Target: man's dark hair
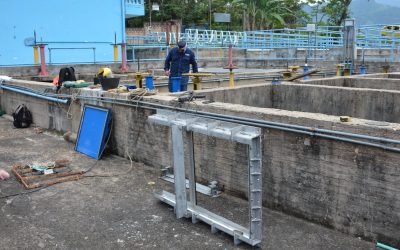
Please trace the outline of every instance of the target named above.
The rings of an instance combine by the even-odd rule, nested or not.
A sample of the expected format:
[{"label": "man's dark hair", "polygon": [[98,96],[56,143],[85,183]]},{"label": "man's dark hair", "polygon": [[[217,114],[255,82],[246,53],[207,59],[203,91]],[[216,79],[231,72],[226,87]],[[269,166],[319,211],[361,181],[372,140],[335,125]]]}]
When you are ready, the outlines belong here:
[{"label": "man's dark hair", "polygon": [[186,46],[186,42],[182,40],[177,43],[177,44],[179,48],[184,48]]}]

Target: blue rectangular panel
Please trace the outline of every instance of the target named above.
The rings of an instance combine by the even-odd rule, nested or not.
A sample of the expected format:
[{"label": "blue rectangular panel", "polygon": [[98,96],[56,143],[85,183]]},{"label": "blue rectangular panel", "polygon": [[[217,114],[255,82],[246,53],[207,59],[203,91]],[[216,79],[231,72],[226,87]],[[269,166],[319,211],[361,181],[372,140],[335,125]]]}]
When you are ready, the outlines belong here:
[{"label": "blue rectangular panel", "polygon": [[75,150],[79,152],[87,155],[96,159],[100,159],[101,155],[104,150],[105,144],[107,140],[110,129],[111,114],[110,110],[106,108],[89,105],[85,105],[82,116],[76,144]]}]

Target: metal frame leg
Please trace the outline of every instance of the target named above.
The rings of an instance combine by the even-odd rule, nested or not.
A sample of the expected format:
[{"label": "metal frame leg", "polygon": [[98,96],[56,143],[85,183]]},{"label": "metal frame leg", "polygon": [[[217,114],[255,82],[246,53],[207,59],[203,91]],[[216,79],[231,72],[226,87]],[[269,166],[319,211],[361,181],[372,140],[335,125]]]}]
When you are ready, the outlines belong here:
[{"label": "metal frame leg", "polygon": [[250,219],[250,238],[254,240],[261,240],[262,236],[262,181],[261,168],[262,164],[261,159],[261,137],[257,137],[251,140],[251,144],[248,146],[249,150],[249,173],[248,171],[249,179],[249,197]]},{"label": "metal frame leg", "polygon": [[[188,143],[189,163],[189,185],[190,199],[190,203],[191,207],[195,207],[197,205],[196,190],[195,166],[194,146],[193,137],[193,132],[189,131],[186,132]],[[192,213],[192,221],[193,223],[197,223],[196,215]]]},{"label": "metal frame leg", "polygon": [[186,187],[186,183],[184,163],[184,146],[182,132],[182,127],[176,125],[172,125],[172,132],[173,154],[174,171],[175,199],[176,204],[175,209],[176,218],[186,217],[187,213],[187,206]]}]

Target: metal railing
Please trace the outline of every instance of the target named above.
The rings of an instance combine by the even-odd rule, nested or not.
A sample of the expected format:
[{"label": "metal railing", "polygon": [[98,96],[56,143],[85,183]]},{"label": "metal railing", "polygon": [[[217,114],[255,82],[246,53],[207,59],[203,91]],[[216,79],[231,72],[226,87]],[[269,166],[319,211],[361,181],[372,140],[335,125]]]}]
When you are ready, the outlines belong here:
[{"label": "metal railing", "polygon": [[[308,32],[305,28],[287,29],[278,29],[238,32],[234,31],[207,30],[197,29],[186,29],[184,33],[176,34],[174,31],[169,34],[170,39],[169,44],[176,44],[177,40],[184,39],[191,47],[202,48],[214,48],[227,47],[231,44],[235,47],[244,49],[251,48],[265,49],[286,48],[317,48],[322,49],[343,47],[343,27],[339,26],[320,26],[313,32]],[[357,46],[365,48],[392,48],[400,45],[400,32],[393,31],[391,35],[386,34],[382,32],[385,25],[374,25],[372,26],[359,26],[357,30]],[[127,42],[129,46],[144,47],[158,47],[167,46],[167,34],[164,32],[153,32],[148,36],[127,36]]]},{"label": "metal railing", "polygon": [[292,29],[279,29],[241,32],[233,31],[208,30],[194,29],[186,29],[184,33],[177,34],[174,32],[169,33],[169,43],[167,43],[167,36],[166,32],[153,32],[146,36],[127,36],[127,42],[129,46],[144,47],[155,47],[166,46],[169,44],[176,44],[177,40],[184,39],[191,47],[202,48],[223,48],[228,47],[231,43],[234,47],[241,48],[264,48],[268,49],[281,48],[308,48],[312,47],[323,48],[331,48],[343,46],[343,32],[341,32],[341,27],[333,27],[323,26],[318,28],[315,32],[307,32],[304,28]]}]

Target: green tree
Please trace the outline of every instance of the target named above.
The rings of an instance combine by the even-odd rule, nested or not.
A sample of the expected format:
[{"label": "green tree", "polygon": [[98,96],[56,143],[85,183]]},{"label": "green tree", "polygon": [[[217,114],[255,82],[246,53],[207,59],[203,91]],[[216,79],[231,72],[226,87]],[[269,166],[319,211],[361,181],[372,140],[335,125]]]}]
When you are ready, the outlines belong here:
[{"label": "green tree", "polygon": [[317,5],[317,9],[320,9],[323,15],[320,20],[321,21],[323,17],[327,16],[328,18],[328,24],[331,25],[340,26],[346,18],[349,18],[350,14],[350,12],[349,7],[352,1],[353,0],[305,0],[304,2],[309,3],[307,4]]},{"label": "green tree", "polygon": [[[225,30],[229,29],[234,30],[256,30],[283,27],[289,25],[295,26],[299,16],[304,16],[305,14],[301,9],[301,4],[296,0],[152,0],[151,3],[158,3],[160,7],[160,12],[152,12],[152,21],[164,21],[174,19],[182,20],[183,25],[188,27],[195,26],[207,26],[211,14],[218,12],[227,13],[231,14],[231,23],[213,23],[211,28]],[[132,18],[127,21],[127,27],[138,27],[143,26],[143,22],[149,21],[150,6],[149,1],[146,1],[145,8],[145,17]]]},{"label": "green tree", "polygon": [[243,0],[246,6],[247,18],[247,29],[250,30],[277,28],[287,26],[295,26],[298,17],[306,17],[306,14],[302,11],[300,3],[296,0],[261,0],[263,1],[255,0]]},{"label": "green tree", "polygon": [[329,15],[329,19],[328,20],[329,24],[333,25],[340,26],[345,19],[349,17],[349,7],[352,1],[353,0],[331,0],[330,2],[325,5],[322,9],[322,11]]}]

